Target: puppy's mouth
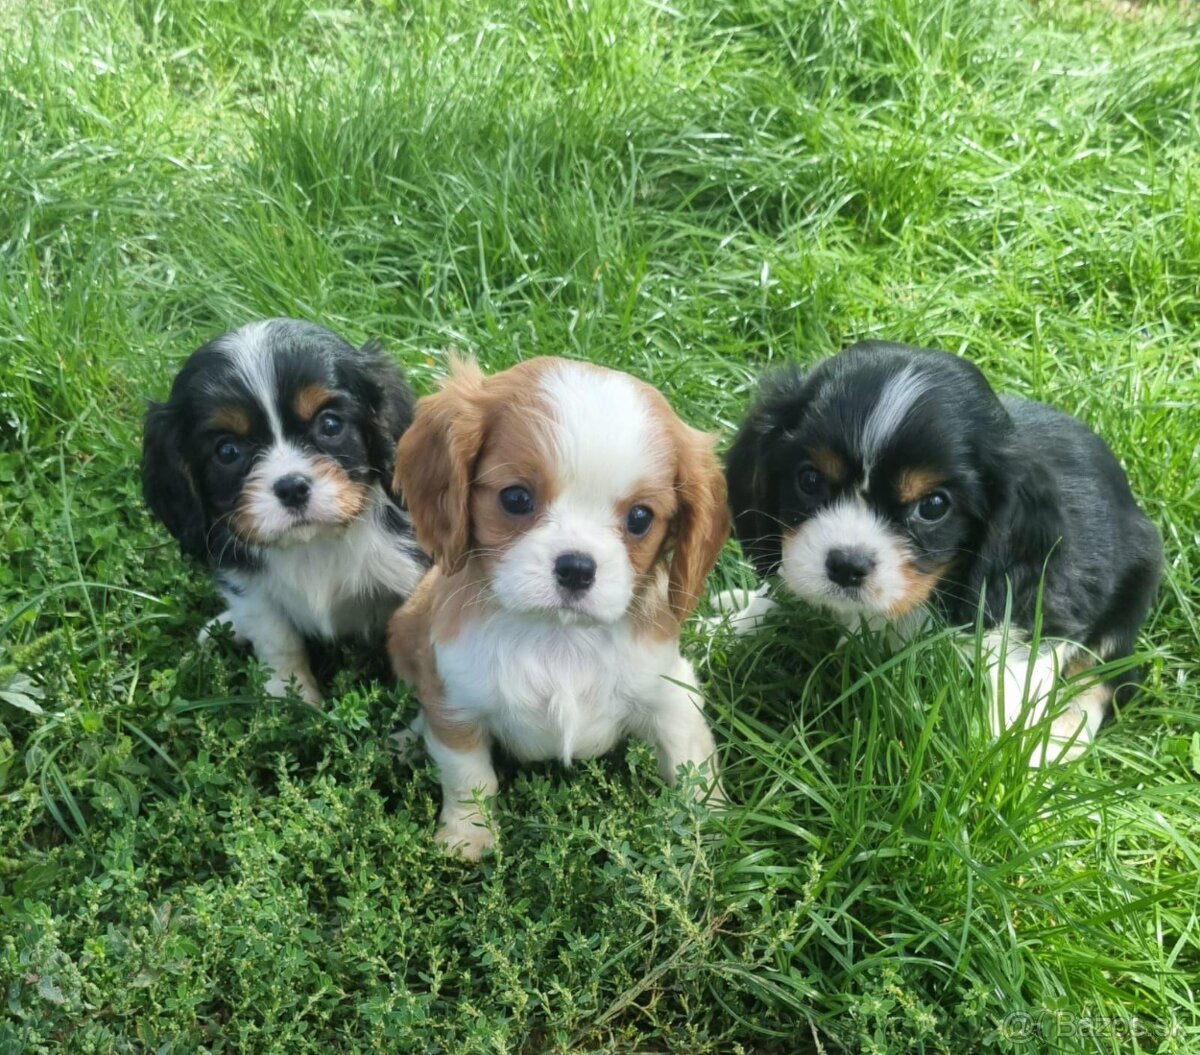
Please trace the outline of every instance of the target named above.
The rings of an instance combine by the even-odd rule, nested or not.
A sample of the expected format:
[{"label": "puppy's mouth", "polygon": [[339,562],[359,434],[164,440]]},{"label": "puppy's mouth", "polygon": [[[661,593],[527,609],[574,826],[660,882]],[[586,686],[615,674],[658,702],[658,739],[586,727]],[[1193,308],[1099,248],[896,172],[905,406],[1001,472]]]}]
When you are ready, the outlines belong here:
[{"label": "puppy's mouth", "polygon": [[912,557],[903,541],[895,537],[873,514],[844,504],[807,521],[785,536],[780,571],[784,583],[796,596],[841,615],[892,618],[904,614],[927,595],[929,583],[921,582],[919,589],[912,573]]},{"label": "puppy's mouth", "polygon": [[268,529],[246,517],[235,515],[232,521],[233,533],[244,542],[262,548],[284,549],[303,545],[320,537],[339,534],[347,528],[349,522],[338,522],[320,521],[300,516],[292,516],[288,524],[274,524]]},{"label": "puppy's mouth", "polygon": [[617,621],[625,612],[613,616],[595,611],[587,602],[587,598],[564,597],[550,603],[538,604],[516,603],[493,590],[493,593],[504,607],[511,611],[564,626],[599,626]]},{"label": "puppy's mouth", "polygon": [[309,500],[287,504],[261,486],[248,487],[230,521],[233,532],[244,541],[260,547],[286,548],[305,544],[317,538],[340,534],[362,515],[368,504],[368,487],[348,481],[321,481],[319,477]]}]

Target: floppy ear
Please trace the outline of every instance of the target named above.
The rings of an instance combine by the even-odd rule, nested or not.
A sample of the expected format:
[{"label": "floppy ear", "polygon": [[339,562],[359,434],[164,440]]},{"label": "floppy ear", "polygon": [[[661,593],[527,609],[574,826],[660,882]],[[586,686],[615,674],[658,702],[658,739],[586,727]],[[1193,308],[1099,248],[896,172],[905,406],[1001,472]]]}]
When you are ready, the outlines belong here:
[{"label": "floppy ear", "polygon": [[145,421],[143,442],[142,473],[143,495],[149,508],[179,542],[182,555],[204,560],[208,557],[208,534],[210,523],[196,487],[192,472],[183,454],[182,429],[177,413],[170,404],[151,403]]},{"label": "floppy ear", "polygon": [[483,444],[486,426],[483,393],[484,376],[473,362],[451,362],[451,376],[441,391],[419,400],[413,422],[396,447],[393,488],[405,497],[419,544],[447,575],[461,569],[470,547],[470,489],[475,465]]},{"label": "floppy ear", "polygon": [[770,450],[786,430],[798,424],[804,405],[802,394],[804,375],[794,366],[788,366],[765,379],[726,456],[726,470],[734,532],[745,555],[764,579],[777,569],[782,556],[782,538],[779,517],[778,481],[773,478],[769,464]]},{"label": "floppy ear", "polygon": [[1012,589],[1012,609],[1014,618],[1031,620],[1036,604],[1037,593],[1043,572],[1064,543],[1065,523],[1057,481],[1050,470],[1037,462],[1028,462],[1013,469],[980,550],[980,565],[987,615],[993,619],[1003,618],[1008,589]]},{"label": "floppy ear", "polygon": [[668,599],[673,615],[681,622],[689,616],[699,600],[706,578],[713,567],[728,536],[730,528],[724,476],[714,450],[714,437],[680,423],[677,472],[675,485],[679,505],[676,513],[672,556],[670,565]]},{"label": "floppy ear", "polygon": [[366,428],[366,440],[370,465],[379,473],[385,490],[394,499],[399,498],[395,488],[395,455],[398,441],[413,422],[415,399],[412,390],[378,342],[369,342],[360,349],[360,356],[363,363],[363,376],[360,388],[368,413]]}]

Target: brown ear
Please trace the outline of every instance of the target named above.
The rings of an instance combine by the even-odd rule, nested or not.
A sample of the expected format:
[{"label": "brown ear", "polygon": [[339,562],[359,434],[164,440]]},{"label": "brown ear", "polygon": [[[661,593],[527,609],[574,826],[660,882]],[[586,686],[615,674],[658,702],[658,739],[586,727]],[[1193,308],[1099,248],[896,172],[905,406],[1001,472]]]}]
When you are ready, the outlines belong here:
[{"label": "brown ear", "polygon": [[419,400],[413,422],[397,445],[394,485],[407,503],[418,542],[445,574],[452,574],[461,568],[470,547],[469,497],[474,468],[483,443],[485,428],[485,409],[482,395],[484,376],[473,361],[451,360],[451,374],[440,392]]},{"label": "brown ear", "polygon": [[726,495],[726,482],[714,449],[714,437],[680,423],[677,445],[679,459],[676,477],[676,488],[679,505],[676,520],[673,551],[669,574],[669,603],[673,614],[681,622],[689,616],[699,600],[706,578],[714,565],[729,534],[730,524]]}]

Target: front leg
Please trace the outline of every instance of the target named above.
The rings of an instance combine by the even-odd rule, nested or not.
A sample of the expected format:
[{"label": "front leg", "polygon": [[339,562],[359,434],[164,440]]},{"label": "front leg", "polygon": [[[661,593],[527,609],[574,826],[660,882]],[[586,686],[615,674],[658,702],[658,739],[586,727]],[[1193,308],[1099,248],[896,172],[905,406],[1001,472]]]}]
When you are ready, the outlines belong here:
[{"label": "front leg", "polygon": [[982,657],[987,671],[992,700],[994,731],[997,735],[1021,722],[1028,728],[1042,722],[1053,704],[1059,708],[1051,721],[1047,743],[1036,748],[1029,764],[1036,766],[1074,759],[1083,754],[1094,739],[1107,714],[1112,692],[1102,683],[1092,684],[1061,706],[1059,694],[1065,699],[1066,687],[1061,678],[1073,666],[1087,666],[1091,663],[1078,647],[1068,642],[1042,641],[1037,651],[1033,650],[1020,632],[1011,629],[990,631],[983,640]]},{"label": "front leg", "polygon": [[475,724],[453,723],[432,712],[424,712],[424,738],[428,752],[439,768],[443,799],[439,827],[434,837],[450,850],[470,860],[477,860],[495,844],[496,838],[478,804],[479,799],[494,796],[498,790],[498,782],[491,760],[490,745],[483,729]]},{"label": "front leg", "polygon": [[768,586],[764,583],[756,590],[734,589],[718,592],[710,596],[710,605],[718,614],[703,621],[709,628],[720,629],[726,622],[736,636],[744,636],[756,633],[769,619],[779,606],[768,594]]},{"label": "front leg", "polygon": [[303,637],[275,606],[260,598],[252,590],[243,595],[226,594],[230,609],[219,618],[232,624],[236,636],[249,641],[258,660],[272,672],[264,690],[271,696],[281,698],[287,695],[289,685],[294,679],[301,697],[310,705],[319,706],[322,697],[311,668]]},{"label": "front leg", "polygon": [[696,678],[691,664],[677,653],[675,659],[667,674],[659,678],[646,701],[648,706],[643,733],[656,750],[660,775],[669,783],[675,783],[679,767],[690,764],[706,773],[711,788],[710,801],[723,801],[724,794],[718,779],[718,766],[715,743],[709,726],[703,714],[703,700],[696,686]]}]

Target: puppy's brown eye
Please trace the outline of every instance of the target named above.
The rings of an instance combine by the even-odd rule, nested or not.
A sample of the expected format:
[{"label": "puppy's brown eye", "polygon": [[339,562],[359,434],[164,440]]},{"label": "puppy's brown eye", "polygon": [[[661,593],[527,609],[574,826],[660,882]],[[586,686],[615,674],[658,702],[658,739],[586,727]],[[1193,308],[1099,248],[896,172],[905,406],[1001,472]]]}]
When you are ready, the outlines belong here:
[{"label": "puppy's brown eye", "polygon": [[797,471],[796,484],[801,493],[812,496],[821,493],[825,483],[823,475],[815,468],[811,466],[803,466]]},{"label": "puppy's brown eye", "polygon": [[642,537],[649,531],[654,519],[654,513],[650,508],[644,505],[635,505],[627,513],[626,528],[630,535],[637,537]]},{"label": "puppy's brown eye", "polygon": [[329,410],[317,416],[316,429],[319,436],[324,439],[334,439],[340,436],[345,428],[345,420],[339,415]]},{"label": "puppy's brown eye", "polygon": [[935,523],[941,520],[949,513],[951,504],[949,496],[944,491],[934,491],[920,499],[916,504],[913,511],[914,518],[925,523]]},{"label": "puppy's brown eye", "polygon": [[534,500],[532,494],[527,488],[520,486],[512,486],[499,491],[499,501],[501,506],[509,515],[520,516],[528,515],[534,510]]},{"label": "puppy's brown eye", "polygon": [[223,438],[216,445],[214,449],[214,456],[218,463],[225,466],[230,466],[236,463],[242,458],[243,452],[242,446],[234,440]]}]

